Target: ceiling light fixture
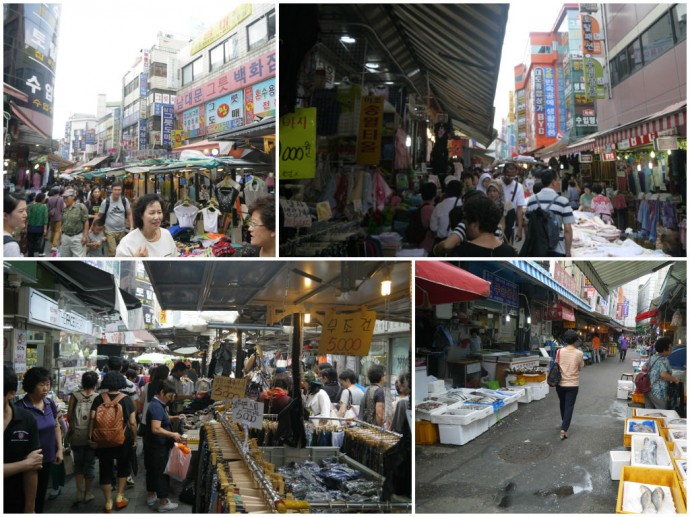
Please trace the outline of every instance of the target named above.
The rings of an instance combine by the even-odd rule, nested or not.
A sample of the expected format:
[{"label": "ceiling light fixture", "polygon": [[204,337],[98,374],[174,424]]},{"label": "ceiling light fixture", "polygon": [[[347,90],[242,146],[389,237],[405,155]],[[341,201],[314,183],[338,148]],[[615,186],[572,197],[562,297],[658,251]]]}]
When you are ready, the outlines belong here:
[{"label": "ceiling light fixture", "polygon": [[376,70],[378,69],[380,65],[377,63],[373,62],[369,62],[365,64],[365,67],[371,69]]},{"label": "ceiling light fixture", "polygon": [[340,41],[343,43],[350,44],[352,44],[356,42],[356,39],[347,35],[345,35],[340,37]]},{"label": "ceiling light fixture", "polygon": [[392,289],[392,281],[391,277],[392,265],[389,264],[383,267],[384,276],[381,282],[381,296],[390,296]]},{"label": "ceiling light fixture", "polygon": [[410,78],[416,75],[420,72],[420,71],[419,67],[408,74],[408,78],[409,76]]}]

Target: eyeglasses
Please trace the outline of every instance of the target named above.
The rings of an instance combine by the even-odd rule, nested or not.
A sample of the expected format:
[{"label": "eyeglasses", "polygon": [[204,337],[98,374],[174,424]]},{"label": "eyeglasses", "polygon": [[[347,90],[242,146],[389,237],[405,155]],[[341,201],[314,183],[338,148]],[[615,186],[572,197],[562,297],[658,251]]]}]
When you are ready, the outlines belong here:
[{"label": "eyeglasses", "polygon": [[250,228],[257,227],[261,227],[265,226],[264,224],[260,224],[253,222],[255,221],[250,221],[248,225]]}]

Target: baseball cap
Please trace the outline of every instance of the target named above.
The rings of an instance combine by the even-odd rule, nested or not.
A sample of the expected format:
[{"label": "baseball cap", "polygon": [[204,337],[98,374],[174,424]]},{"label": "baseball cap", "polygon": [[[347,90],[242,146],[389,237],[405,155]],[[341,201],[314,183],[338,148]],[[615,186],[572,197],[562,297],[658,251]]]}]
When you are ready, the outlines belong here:
[{"label": "baseball cap", "polygon": [[307,371],[304,375],[304,381],[310,384],[322,384],[320,380],[317,377],[315,373],[311,371]]},{"label": "baseball cap", "polygon": [[70,187],[63,192],[62,197],[75,197],[76,195],[76,191]]}]

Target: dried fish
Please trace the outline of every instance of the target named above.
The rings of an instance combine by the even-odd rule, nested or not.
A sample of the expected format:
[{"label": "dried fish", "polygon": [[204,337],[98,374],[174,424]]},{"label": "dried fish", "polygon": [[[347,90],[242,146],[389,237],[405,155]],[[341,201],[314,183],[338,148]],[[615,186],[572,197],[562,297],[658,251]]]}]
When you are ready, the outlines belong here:
[{"label": "dried fish", "polygon": [[655,508],[652,502],[652,493],[650,489],[643,485],[640,488],[641,494],[640,501],[642,509],[642,513],[654,513]]},{"label": "dried fish", "polygon": [[683,425],[683,426],[687,425],[687,419],[672,419],[674,420],[667,421],[667,425]]},{"label": "dried fish", "polygon": [[643,447],[641,451],[640,463],[650,465],[657,465],[657,445],[656,441],[645,437],[643,443]]},{"label": "dried fish", "polygon": [[651,499],[655,509],[658,514],[661,509],[664,498],[664,494],[661,487],[656,487],[652,493]]}]

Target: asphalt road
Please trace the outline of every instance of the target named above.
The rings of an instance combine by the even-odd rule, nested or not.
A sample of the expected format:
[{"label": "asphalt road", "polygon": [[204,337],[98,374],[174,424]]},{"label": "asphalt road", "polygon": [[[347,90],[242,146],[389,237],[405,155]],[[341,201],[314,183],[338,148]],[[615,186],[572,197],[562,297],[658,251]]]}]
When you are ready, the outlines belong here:
[{"label": "asphalt road", "polygon": [[415,473],[416,486],[415,505],[417,513],[588,513],[615,514],[619,481],[610,480],[609,465],[609,450],[626,450],[623,444],[624,419],[627,413],[627,401],[616,399],[617,381],[623,372],[632,372],[631,362],[637,355],[630,352],[624,364],[616,357],[583,369],[580,387],[568,439],[559,440],[560,418],[557,395],[553,387],[546,398],[526,404],[481,435],[463,446],[444,445],[416,446]]}]

